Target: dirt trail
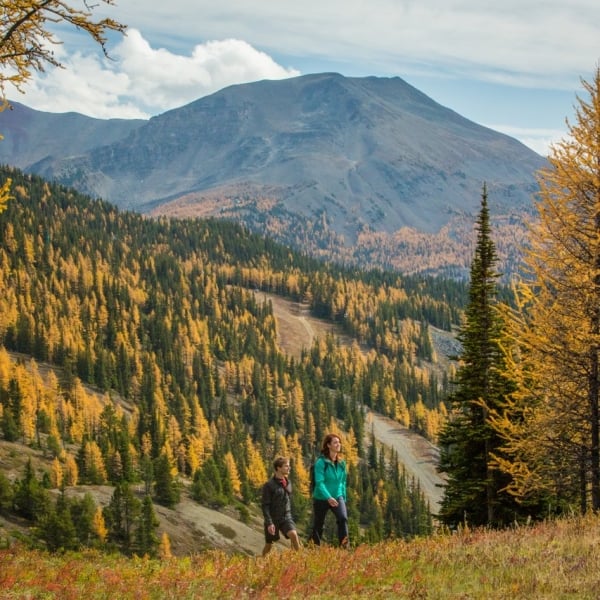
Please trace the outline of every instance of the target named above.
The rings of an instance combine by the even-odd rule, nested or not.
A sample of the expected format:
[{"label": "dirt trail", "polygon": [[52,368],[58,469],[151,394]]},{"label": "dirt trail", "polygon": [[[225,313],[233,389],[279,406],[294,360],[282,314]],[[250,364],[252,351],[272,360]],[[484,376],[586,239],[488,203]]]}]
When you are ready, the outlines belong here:
[{"label": "dirt trail", "polygon": [[[444,479],[437,471],[438,452],[436,447],[421,436],[411,431],[389,418],[371,412],[368,416],[369,433],[373,431],[375,439],[386,446],[394,449],[407,471],[417,479],[426,498],[429,502],[433,513],[437,513],[443,494]],[[334,333],[343,340],[344,336],[332,324],[310,316],[307,310],[297,303],[272,295],[261,293],[257,295],[271,302],[278,326],[279,344],[284,351],[298,358],[303,348],[309,348],[315,336],[323,336],[329,333]]]}]

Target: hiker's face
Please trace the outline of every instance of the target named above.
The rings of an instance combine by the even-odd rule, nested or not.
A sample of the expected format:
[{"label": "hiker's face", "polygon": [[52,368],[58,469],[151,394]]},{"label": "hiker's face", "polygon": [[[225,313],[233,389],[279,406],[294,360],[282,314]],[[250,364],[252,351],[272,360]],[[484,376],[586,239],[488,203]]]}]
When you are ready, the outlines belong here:
[{"label": "hiker's face", "polygon": [[291,468],[290,463],[285,463],[279,467],[278,470],[280,476],[287,476],[289,473]]},{"label": "hiker's face", "polygon": [[339,452],[341,448],[341,442],[339,438],[332,438],[331,442],[329,444],[330,451],[335,452]]}]

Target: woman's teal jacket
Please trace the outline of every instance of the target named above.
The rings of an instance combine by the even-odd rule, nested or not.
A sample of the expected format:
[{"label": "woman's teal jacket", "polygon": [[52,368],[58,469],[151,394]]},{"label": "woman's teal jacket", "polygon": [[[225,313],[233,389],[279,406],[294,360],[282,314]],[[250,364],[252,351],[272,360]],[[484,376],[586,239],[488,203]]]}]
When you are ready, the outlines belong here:
[{"label": "woman's teal jacket", "polygon": [[314,463],[314,475],[315,485],[313,493],[313,499],[320,500],[327,500],[332,497],[336,499],[341,496],[346,502],[346,484],[347,480],[346,465],[345,460],[340,460],[334,462],[322,455]]}]

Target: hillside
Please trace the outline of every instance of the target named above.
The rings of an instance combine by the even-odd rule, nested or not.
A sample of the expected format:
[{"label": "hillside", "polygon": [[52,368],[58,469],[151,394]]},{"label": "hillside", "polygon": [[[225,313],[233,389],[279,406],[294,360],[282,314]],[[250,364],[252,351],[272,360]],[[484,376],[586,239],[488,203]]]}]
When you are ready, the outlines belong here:
[{"label": "hillside", "polygon": [[358,230],[364,226],[390,234],[404,226],[429,233],[436,232],[454,216],[476,212],[482,181],[486,179],[502,213],[531,206],[529,195],[535,190],[534,173],[545,161],[515,140],[474,123],[440,105],[399,78],[348,78],[337,74],[327,73],[280,80],[236,85],[156,117],[113,144],[95,148],[84,156],[31,167],[39,174],[73,186],[93,196],[100,196],[121,207],[142,210],[193,193],[199,201],[203,192],[226,192],[247,185],[245,192],[275,200],[279,210],[311,219],[324,212],[333,231],[354,241]]},{"label": "hillside", "polygon": [[[465,285],[452,280],[404,277],[392,272],[356,270],[317,261],[225,221],[149,219],[79,195],[75,191],[14,170],[3,171],[12,179],[15,197],[0,218],[0,356],[0,437],[10,443],[22,443],[51,461],[51,471],[30,471],[12,482],[1,479],[3,508],[35,524],[36,517],[55,518],[46,490],[85,485],[102,490],[111,485],[135,507],[135,493],[148,490],[157,504],[175,509],[181,496],[177,481],[187,481],[184,491],[200,505],[232,509],[241,519],[252,518],[251,508],[269,471],[273,456],[282,452],[293,458],[296,513],[300,529],[309,527],[308,465],[326,431],[338,431],[347,450],[354,540],[375,541],[394,534],[406,537],[431,532],[434,523],[428,508],[437,502],[427,497],[391,448],[369,455],[370,425],[364,411],[393,417],[405,427],[434,441],[444,421],[445,372],[452,369],[431,342],[435,331],[450,335],[460,318]],[[119,530],[117,517],[107,512],[113,544],[137,544]],[[84,507],[89,518],[80,528],[93,542],[92,508]],[[69,499],[68,508],[77,517],[82,499]],[[7,351],[35,360],[11,362]],[[36,490],[37,508],[22,499]],[[191,542],[215,535],[211,526]],[[52,529],[35,528],[49,536]]]},{"label": "hillside", "polygon": [[[410,474],[417,480],[434,514],[443,496],[444,477],[436,471],[438,455],[437,448],[422,436],[393,420],[370,410],[367,416],[366,427],[367,438],[372,432],[378,443],[397,452],[400,461]],[[351,345],[353,340],[342,332],[340,327],[322,319],[312,317],[306,309],[299,304],[274,295],[263,295],[273,305],[273,313],[277,320],[278,342],[287,353],[299,358],[302,351],[310,348],[315,338],[323,338],[329,334],[335,335],[343,345]],[[437,355],[447,360],[449,354],[456,354],[456,342],[451,335],[442,336],[441,332],[433,337],[435,350]]]},{"label": "hillside", "polygon": [[76,113],[51,113],[34,110],[18,102],[10,101],[10,108],[4,113],[0,113],[0,127],[4,136],[0,147],[0,163],[17,167],[23,169],[51,156],[56,156],[57,152],[73,156],[85,153],[97,146],[100,139],[103,144],[112,144],[146,122],[142,120],[130,119],[97,119]]},{"label": "hillside", "polygon": [[[253,555],[259,555],[263,546],[262,518],[258,505],[252,509],[250,523],[243,523],[235,509],[214,510],[196,503],[185,490],[180,501],[172,510],[155,504],[155,510],[160,522],[158,531],[161,536],[164,531],[169,537],[173,554],[177,556],[186,556],[207,549],[218,549],[229,552]],[[434,511],[441,498],[442,489],[435,486],[444,482],[435,471],[435,449],[422,437],[378,414],[371,412],[368,422],[378,442],[397,451],[400,459],[410,473],[418,479],[428,501]],[[285,351],[298,358],[302,351],[311,347],[315,337],[324,337],[328,334],[338,335],[342,343],[350,343],[351,339],[344,335],[339,327],[325,320],[313,317],[297,303],[269,293],[265,299],[271,302],[277,322],[278,342]],[[21,477],[27,460],[32,459],[37,470],[51,470],[51,458],[41,451],[19,444],[0,439],[0,469],[11,481]],[[80,485],[67,488],[66,492],[69,497],[82,497],[85,493],[90,494],[98,505],[105,506],[109,503],[114,488],[108,486]],[[0,539],[14,538],[18,531],[25,533],[28,527],[23,521],[3,517],[0,513]],[[54,370],[48,365],[41,364],[36,367],[45,375]],[[28,358],[12,353],[13,361],[24,361]],[[286,542],[280,542],[274,549],[281,550],[287,547]],[[87,387],[90,394],[98,394],[98,390]]]}]

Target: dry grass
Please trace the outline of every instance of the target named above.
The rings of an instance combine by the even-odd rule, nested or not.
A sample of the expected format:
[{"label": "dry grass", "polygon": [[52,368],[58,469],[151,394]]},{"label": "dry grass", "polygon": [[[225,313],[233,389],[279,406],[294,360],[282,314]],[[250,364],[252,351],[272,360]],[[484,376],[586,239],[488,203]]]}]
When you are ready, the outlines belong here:
[{"label": "dry grass", "polygon": [[263,559],[211,551],[184,558],[160,560],[132,559],[89,552],[82,554],[52,555],[15,548],[0,551],[0,596],[3,600],[33,598],[102,600],[112,598],[143,600],[166,599],[244,599],[281,598],[298,599],[325,598],[490,599],[598,599],[600,592],[600,517],[588,515],[506,531],[466,531],[407,542],[397,541],[360,546],[349,551],[328,547],[274,553]]}]

